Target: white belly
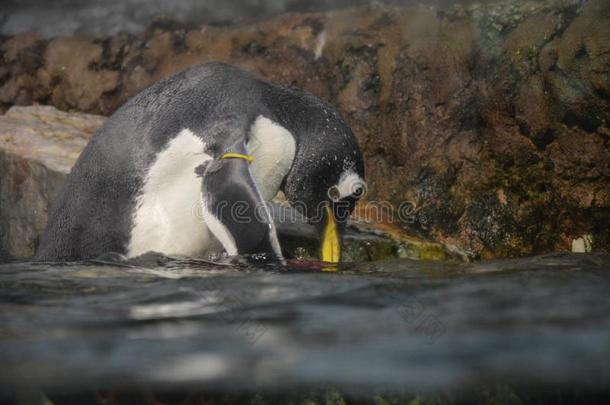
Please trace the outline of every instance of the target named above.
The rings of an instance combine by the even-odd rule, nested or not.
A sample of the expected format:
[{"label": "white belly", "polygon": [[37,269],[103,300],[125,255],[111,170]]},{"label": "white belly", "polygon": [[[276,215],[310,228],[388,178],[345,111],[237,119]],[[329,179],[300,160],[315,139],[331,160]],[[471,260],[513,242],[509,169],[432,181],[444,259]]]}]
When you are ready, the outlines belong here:
[{"label": "white belly", "polygon": [[251,127],[247,147],[248,153],[255,157],[251,166],[251,171],[264,200],[269,201],[277,194],[282,181],[290,169],[292,165],[296,151],[296,145],[294,138],[288,130],[265,117],[259,116]]},{"label": "white belly", "polygon": [[[150,251],[171,255],[195,257],[211,252],[223,252],[222,245],[207,226],[204,217],[201,187],[201,178],[196,175],[195,169],[205,161],[212,158],[205,152],[205,143],[189,129],[183,129],[157,157],[147,173],[142,191],[137,199],[132,231],[128,249],[128,257],[134,257]],[[268,201],[276,195],[283,179],[290,169],[296,150],[295,142],[290,132],[265,117],[259,116],[251,127],[247,149],[255,159],[249,168],[264,200]]]},{"label": "white belly", "polygon": [[199,256],[209,251],[217,250],[222,252],[222,247],[208,229],[202,215],[201,179],[195,174],[195,168],[212,157],[204,153],[205,145],[203,141],[189,130],[185,129],[168,143],[168,147],[157,156],[146,177],[142,192],[138,198],[127,256],[132,257],[151,251],[172,255],[191,256]]}]

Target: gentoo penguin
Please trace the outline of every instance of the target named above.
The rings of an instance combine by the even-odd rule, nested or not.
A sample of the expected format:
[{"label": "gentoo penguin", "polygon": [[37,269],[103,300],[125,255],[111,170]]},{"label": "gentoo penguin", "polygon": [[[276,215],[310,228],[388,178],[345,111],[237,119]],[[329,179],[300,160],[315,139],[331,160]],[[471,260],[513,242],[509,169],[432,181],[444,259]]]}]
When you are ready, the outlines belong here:
[{"label": "gentoo penguin", "polygon": [[264,253],[283,260],[273,221],[266,204],[281,189],[288,201],[316,227],[321,239],[321,260],[336,263],[340,260],[341,235],[347,218],[364,192],[364,168],[362,155],[352,131],[332,106],[305,92],[271,83],[230,65],[211,63],[191,68],[149,87],[128,101],[109,118],[84,149],[72,170],[52,210],[35,258],[42,261],[65,261],[95,258],[110,251],[133,257],[151,251],[172,255],[195,257],[211,251],[224,251],[230,255]]}]

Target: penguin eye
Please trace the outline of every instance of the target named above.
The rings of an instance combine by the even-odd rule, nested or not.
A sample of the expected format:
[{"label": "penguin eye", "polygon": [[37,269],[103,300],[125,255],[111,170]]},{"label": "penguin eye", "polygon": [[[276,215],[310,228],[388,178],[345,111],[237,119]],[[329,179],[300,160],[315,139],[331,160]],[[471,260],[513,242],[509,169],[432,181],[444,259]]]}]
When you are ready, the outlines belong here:
[{"label": "penguin eye", "polygon": [[340,197],[341,197],[340,192],[337,186],[333,186],[329,188],[327,193],[329,198],[334,202],[335,202],[339,201]]}]

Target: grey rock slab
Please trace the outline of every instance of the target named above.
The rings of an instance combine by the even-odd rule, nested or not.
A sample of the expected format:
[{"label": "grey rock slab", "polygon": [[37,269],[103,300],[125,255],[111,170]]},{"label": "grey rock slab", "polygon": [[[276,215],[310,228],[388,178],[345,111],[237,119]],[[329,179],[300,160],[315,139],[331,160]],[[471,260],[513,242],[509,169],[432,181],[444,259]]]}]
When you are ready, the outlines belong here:
[{"label": "grey rock slab", "polygon": [[29,257],[33,254],[40,234],[46,225],[48,212],[53,201],[76,159],[90,138],[104,121],[104,117],[87,114],[64,112],[50,106],[15,107],[0,117],[0,249],[4,255],[19,258]]}]

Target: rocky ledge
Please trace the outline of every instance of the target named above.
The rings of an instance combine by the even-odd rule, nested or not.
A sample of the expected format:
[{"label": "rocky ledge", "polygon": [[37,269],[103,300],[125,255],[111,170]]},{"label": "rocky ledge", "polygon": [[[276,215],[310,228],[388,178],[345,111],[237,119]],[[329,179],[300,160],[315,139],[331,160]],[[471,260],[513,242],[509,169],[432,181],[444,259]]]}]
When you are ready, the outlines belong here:
[{"label": "rocky ledge", "polygon": [[87,114],[61,112],[50,106],[43,107],[13,107],[4,115],[0,117],[0,252],[0,256],[27,257],[32,255],[38,242],[39,237],[46,224],[50,204],[56,196],[67,174],[81,151],[103,121],[103,117]]},{"label": "rocky ledge", "polygon": [[[66,37],[47,40],[34,33],[1,39],[0,102],[5,110],[13,105],[50,104],[60,109],[108,115],[135,92],[156,81],[193,64],[215,60],[236,64],[280,83],[301,87],[336,105],[354,129],[365,154],[369,184],[368,207],[388,203],[397,211],[407,206],[408,215],[393,215],[385,221],[394,227],[467,250],[473,257],[499,257],[569,250],[576,239],[592,241],[593,249],[610,249],[610,49],[610,3],[604,0],[566,1],[495,1],[444,8],[369,6],[324,13],[287,14],[248,26],[189,28],[171,21],[159,20],[139,35],[123,34],[105,38]],[[5,192],[14,180],[2,180],[2,201],[12,197]]]}]

